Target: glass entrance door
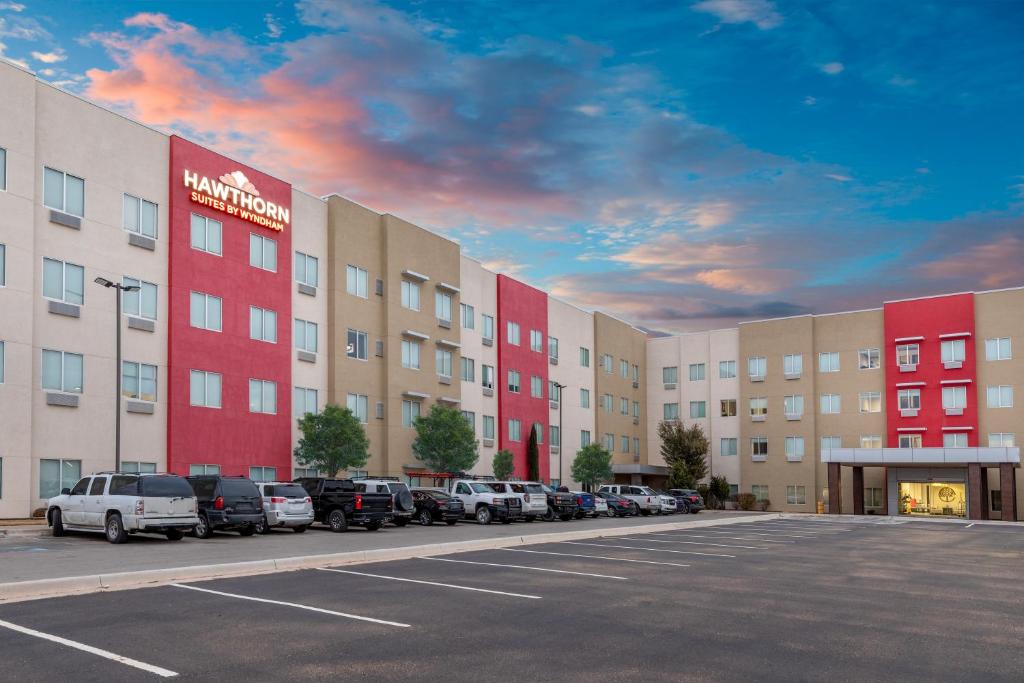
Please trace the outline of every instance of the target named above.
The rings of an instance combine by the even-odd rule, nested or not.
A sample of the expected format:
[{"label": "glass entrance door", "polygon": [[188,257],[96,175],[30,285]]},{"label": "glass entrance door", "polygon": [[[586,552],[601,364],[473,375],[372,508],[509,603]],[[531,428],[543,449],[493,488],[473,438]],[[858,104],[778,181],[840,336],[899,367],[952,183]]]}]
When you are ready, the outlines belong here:
[{"label": "glass entrance door", "polygon": [[900,514],[914,516],[940,516],[965,518],[967,513],[966,486],[963,482],[899,482],[899,504]]}]

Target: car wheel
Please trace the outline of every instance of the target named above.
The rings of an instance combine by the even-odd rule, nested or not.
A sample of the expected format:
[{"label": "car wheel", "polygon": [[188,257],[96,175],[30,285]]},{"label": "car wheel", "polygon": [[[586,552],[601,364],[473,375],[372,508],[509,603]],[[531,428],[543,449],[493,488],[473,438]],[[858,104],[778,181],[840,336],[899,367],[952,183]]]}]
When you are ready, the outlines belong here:
[{"label": "car wheel", "polygon": [[615,518],[618,516],[616,512],[614,510],[610,509],[606,513],[608,518]]},{"label": "car wheel", "polygon": [[302,525],[298,526],[292,528],[295,533],[303,533],[307,530],[308,526],[306,525]]},{"label": "car wheel", "polygon": [[392,523],[397,527],[403,527],[407,525],[411,518],[405,517],[397,517],[392,520]]},{"label": "car wheel", "polygon": [[512,518],[506,516],[500,520],[502,524],[507,525],[512,523]]},{"label": "car wheel", "polygon": [[558,517],[562,520],[560,521],[566,522],[571,520],[574,518],[574,514],[563,514]]},{"label": "car wheel", "polygon": [[698,509],[693,509],[689,511],[693,514],[697,514],[701,511]]},{"label": "car wheel", "polygon": [[534,522],[536,520],[536,516],[531,515],[527,515],[524,519],[525,522],[530,523]]},{"label": "car wheel", "polygon": [[267,520],[265,515],[256,523],[255,528],[256,533],[263,534],[270,534],[270,527]]},{"label": "car wheel", "polygon": [[548,506],[543,516],[543,520],[549,522],[554,521],[555,515],[553,508]]},{"label": "car wheel", "polygon": [[433,519],[431,513],[425,509],[420,512],[419,517],[419,521],[421,525],[425,526],[429,526],[433,524]]},{"label": "car wheel", "polygon": [[631,510],[631,514],[634,516],[639,516],[641,513],[639,506],[635,503],[634,502]]},{"label": "car wheel", "polygon": [[51,513],[52,535],[55,537],[63,537],[66,533],[63,524],[61,511],[58,509],[54,509]]},{"label": "car wheel", "polygon": [[575,515],[575,519],[583,519],[586,515],[587,514],[582,511],[578,511]]},{"label": "car wheel", "polygon": [[121,517],[118,513],[112,513],[107,518],[105,527],[107,540],[111,543],[118,544],[123,543],[128,539],[128,534],[124,529]]},{"label": "car wheel", "polygon": [[332,532],[343,532],[347,530],[348,524],[344,511],[340,509],[335,509],[330,512],[328,516],[328,524]]},{"label": "car wheel", "polygon": [[170,529],[165,532],[166,538],[170,541],[180,541],[184,535],[182,531],[175,529]]},{"label": "car wheel", "polygon": [[379,521],[375,521],[366,524],[365,529],[372,532],[377,531],[383,526],[383,523]]},{"label": "car wheel", "polygon": [[257,528],[255,524],[247,524],[239,529],[238,532],[240,536],[246,536],[244,537],[253,536],[256,532]]},{"label": "car wheel", "polygon": [[649,516],[652,512],[648,509],[641,509],[639,513],[643,516]]},{"label": "car wheel", "polygon": [[457,524],[458,520],[446,520],[446,524],[450,526],[454,526]]},{"label": "car wheel", "polygon": [[480,506],[477,510],[475,516],[477,522],[482,525],[489,525],[492,521],[492,514],[487,506]]}]

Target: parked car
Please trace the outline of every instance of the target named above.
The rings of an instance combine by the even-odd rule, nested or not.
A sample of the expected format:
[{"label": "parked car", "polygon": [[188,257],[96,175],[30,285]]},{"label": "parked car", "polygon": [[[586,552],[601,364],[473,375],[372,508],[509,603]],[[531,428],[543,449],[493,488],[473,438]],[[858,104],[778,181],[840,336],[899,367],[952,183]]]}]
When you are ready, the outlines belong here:
[{"label": "parked car", "polygon": [[696,514],[705,509],[705,502],[702,496],[696,490],[690,489],[670,489],[668,493],[679,498],[683,498],[687,504],[687,510],[691,513]]},{"label": "parked car", "polygon": [[415,511],[414,518],[418,520],[421,525],[427,526],[431,525],[436,521],[445,523],[450,526],[455,525],[465,514],[464,506],[461,500],[446,493],[435,489],[412,489],[411,494],[414,503]]},{"label": "parked car", "polygon": [[257,533],[265,534],[275,527],[291,528],[296,533],[303,533],[314,522],[314,512],[311,498],[303,487],[294,483],[272,482],[261,482],[257,486],[263,497],[263,517],[256,525]]},{"label": "parked car", "polygon": [[540,483],[532,482],[509,481],[487,481],[486,483],[496,492],[515,496],[520,499],[522,506],[523,518],[527,522],[532,522],[546,514],[547,508],[547,497]]},{"label": "parked car", "polygon": [[634,502],[634,513],[642,515],[660,514],[661,508],[659,495],[650,488],[645,486],[627,485],[603,485],[599,490],[622,496]]},{"label": "parked car", "polygon": [[681,493],[682,489],[671,489],[661,494],[671,496],[676,500],[677,513],[688,514],[689,512],[689,498]]},{"label": "parked car", "polygon": [[634,515],[635,509],[634,502],[626,498],[610,492],[601,490],[597,492],[596,496],[607,504],[607,515],[610,517],[621,517]]},{"label": "parked car", "polygon": [[82,478],[71,488],[62,489],[61,494],[48,500],[46,518],[54,536],[60,537],[70,530],[104,532],[110,543],[124,543],[130,535],[138,532],[163,534],[171,541],[180,540],[185,532],[191,531],[199,522],[195,495],[185,478],[171,474],[148,474],[104,472]]},{"label": "parked car", "polygon": [[488,482],[473,480],[452,480],[451,485],[451,494],[462,501],[466,518],[473,518],[480,524],[488,525],[495,519],[504,524],[508,524],[523,515],[522,501],[516,495],[497,493],[491,488]]},{"label": "parked car", "polygon": [[547,509],[543,518],[546,521],[553,521],[556,517],[564,521],[568,521],[574,518],[576,514],[577,506],[575,498],[571,492],[565,491],[556,491],[550,487],[542,484],[541,486],[545,493],[547,498]]},{"label": "parked car", "polygon": [[596,506],[594,494],[585,492],[571,492],[576,499],[577,509],[575,515],[575,519],[582,519],[588,516],[596,516]]},{"label": "parked car", "polygon": [[309,477],[296,479],[295,482],[303,487],[312,500],[315,521],[325,524],[334,532],[345,532],[350,525],[362,526],[369,531],[377,531],[393,517],[392,497],[390,493],[357,492],[355,483],[349,479]]},{"label": "parked car", "polygon": [[393,500],[393,517],[391,522],[399,527],[403,527],[413,520],[416,510],[409,486],[393,477],[381,477],[379,478],[362,478],[354,479],[357,491],[363,491],[373,493],[389,493]]},{"label": "parked car", "polygon": [[593,493],[595,507],[594,516],[598,517],[607,515],[609,508],[606,500],[598,495]]},{"label": "parked car", "polygon": [[678,507],[676,498],[670,495],[660,493],[659,498],[661,505],[661,514],[673,514],[678,511]]},{"label": "parked car", "polygon": [[263,518],[263,503],[261,493],[250,479],[240,476],[204,475],[186,477],[197,499],[199,521],[194,530],[194,536],[203,539],[210,538],[215,530],[233,530],[244,536],[254,535],[258,524]]}]

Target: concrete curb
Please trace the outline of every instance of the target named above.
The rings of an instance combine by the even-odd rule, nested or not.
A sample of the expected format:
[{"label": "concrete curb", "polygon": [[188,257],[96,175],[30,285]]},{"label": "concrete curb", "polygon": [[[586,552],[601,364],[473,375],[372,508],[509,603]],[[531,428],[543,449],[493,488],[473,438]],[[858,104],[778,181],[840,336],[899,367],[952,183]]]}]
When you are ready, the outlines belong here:
[{"label": "concrete curb", "polygon": [[161,586],[174,583],[239,577],[325,567],[350,565],[555,542],[609,537],[779,519],[782,515],[769,513],[722,518],[701,519],[605,529],[589,529],[432,544],[294,557],[83,576],[67,577],[0,584],[0,604],[64,596]]},{"label": "concrete curb", "polygon": [[7,538],[36,537],[43,537],[52,535],[50,527],[46,525],[26,525],[23,526],[0,528],[0,539]]}]

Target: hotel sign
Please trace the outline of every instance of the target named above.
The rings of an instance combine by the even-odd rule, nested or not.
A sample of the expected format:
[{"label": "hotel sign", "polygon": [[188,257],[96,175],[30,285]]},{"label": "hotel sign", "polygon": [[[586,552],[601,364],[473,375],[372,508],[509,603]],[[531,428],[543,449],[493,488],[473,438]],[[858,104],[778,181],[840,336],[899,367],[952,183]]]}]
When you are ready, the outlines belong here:
[{"label": "hotel sign", "polygon": [[241,171],[224,174],[215,180],[185,168],[183,178],[184,186],[192,191],[190,197],[192,201],[272,230],[281,231],[290,223],[290,210],[263,198],[255,187]]}]

